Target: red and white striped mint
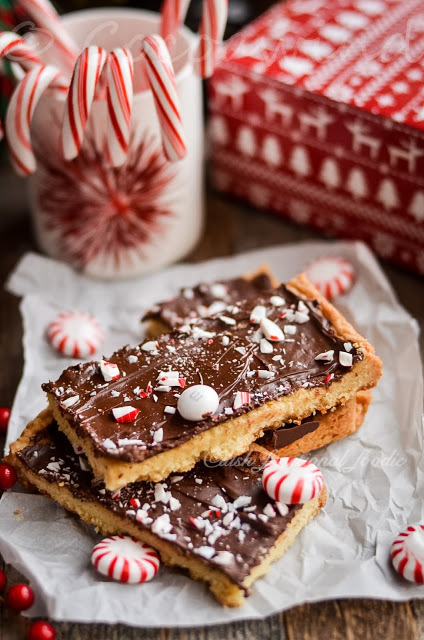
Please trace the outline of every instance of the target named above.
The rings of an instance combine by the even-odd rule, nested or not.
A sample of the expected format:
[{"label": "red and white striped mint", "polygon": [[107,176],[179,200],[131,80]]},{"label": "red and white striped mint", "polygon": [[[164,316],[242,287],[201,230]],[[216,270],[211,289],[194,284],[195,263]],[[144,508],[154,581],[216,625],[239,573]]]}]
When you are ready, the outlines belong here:
[{"label": "red and white striped mint", "polygon": [[102,360],[100,362],[100,370],[105,381],[108,382],[116,379],[120,377],[120,371],[117,365],[114,363]]},{"label": "red and white striped mint", "polygon": [[283,457],[270,460],[265,466],[263,473],[262,480],[263,487],[267,494],[277,502],[288,504],[302,504],[309,501],[319,494],[323,486],[324,481],[321,472],[313,463],[299,458],[289,457]]},{"label": "red and white striped mint", "polygon": [[103,331],[99,323],[90,315],[84,312],[72,311],[60,313],[49,325],[47,332],[48,339],[56,350],[64,355],[77,358],[85,358],[95,353],[99,348],[103,342],[104,336]]},{"label": "red and white striped mint", "polygon": [[391,547],[391,557],[393,565],[397,572],[409,581],[424,584],[424,523],[417,525],[411,525],[396,538]]},{"label": "red and white striped mint", "polygon": [[351,263],[342,257],[332,256],[324,256],[314,260],[307,265],[305,269],[305,274],[311,282],[326,298],[330,300],[346,292],[352,287],[354,280],[354,269]]},{"label": "red and white striped mint", "polygon": [[92,565],[102,574],[120,582],[135,584],[151,580],[157,574],[160,564],[159,554],[150,546],[131,537],[115,535],[106,538],[94,546],[91,556]]}]

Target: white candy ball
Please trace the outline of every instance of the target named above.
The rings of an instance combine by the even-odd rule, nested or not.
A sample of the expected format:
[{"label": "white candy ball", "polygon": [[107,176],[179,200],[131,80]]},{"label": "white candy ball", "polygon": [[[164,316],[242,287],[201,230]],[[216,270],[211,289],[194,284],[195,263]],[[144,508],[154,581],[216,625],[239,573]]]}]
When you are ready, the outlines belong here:
[{"label": "white candy ball", "polygon": [[207,385],[198,384],[185,389],[182,393],[177,404],[177,408],[181,416],[187,420],[192,421],[199,421],[204,419],[215,412],[219,405],[219,397],[216,391],[211,387]]}]

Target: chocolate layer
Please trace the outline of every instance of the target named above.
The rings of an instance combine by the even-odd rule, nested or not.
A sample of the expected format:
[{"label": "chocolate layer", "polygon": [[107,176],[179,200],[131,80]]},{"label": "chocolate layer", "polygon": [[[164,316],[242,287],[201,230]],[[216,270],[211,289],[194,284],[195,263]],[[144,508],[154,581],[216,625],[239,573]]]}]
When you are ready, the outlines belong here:
[{"label": "chocolate layer", "polygon": [[[57,381],[44,384],[42,388],[56,398],[59,408],[79,437],[92,439],[95,454],[130,462],[140,462],[154,455],[188,441],[192,437],[221,423],[301,388],[322,387],[340,379],[349,368],[339,364],[339,352],[349,350],[354,363],[362,358],[362,353],[336,336],[328,320],[324,318],[315,302],[303,302],[283,285],[258,297],[226,308],[225,312],[209,318],[198,318],[180,329],[158,339],[153,351],[146,351],[152,344],[122,348],[108,360],[119,367],[119,378],[105,382],[97,362],[82,364],[66,369]],[[176,410],[177,400],[183,389],[198,383],[209,385],[217,391],[220,401],[217,412],[196,423],[184,420]],[[279,341],[265,340],[258,323],[251,320],[252,310],[263,305],[268,319],[274,321],[286,336]],[[132,406],[139,412],[131,423],[118,423],[112,414],[112,408]],[[170,386],[160,381],[160,372],[177,371],[181,386]],[[317,355],[329,351],[335,352],[331,361],[316,360]]]},{"label": "chocolate layer", "polygon": [[181,288],[178,296],[155,305],[144,314],[142,321],[156,320],[172,329],[174,329],[195,318],[208,316],[212,313],[216,313],[219,309],[224,310],[229,305],[237,305],[244,300],[252,297],[272,287],[271,279],[267,274],[262,273],[250,279],[240,277],[211,283],[201,283],[193,287],[187,287]]},{"label": "chocolate layer", "polygon": [[257,444],[271,450],[281,449],[295,442],[306,435],[315,431],[319,426],[319,421],[308,418],[297,424],[283,424],[280,428],[273,430],[268,430],[264,435],[264,436],[257,440]]},{"label": "chocolate layer", "polygon": [[255,566],[259,565],[302,505],[287,506],[273,501],[262,488],[262,470],[269,457],[254,450],[225,463],[200,462],[189,472],[182,475],[172,475],[162,483],[135,482],[116,492],[106,490],[103,483],[95,480],[85,463],[85,459],[76,453],[66,438],[58,429],[55,422],[35,436],[32,444],[16,454],[25,467],[52,484],[65,487],[80,501],[84,501],[88,512],[90,502],[99,503],[112,512],[137,524],[142,529],[152,532],[160,538],[173,544],[182,553],[188,556],[196,555],[205,562],[217,567],[240,587]]}]

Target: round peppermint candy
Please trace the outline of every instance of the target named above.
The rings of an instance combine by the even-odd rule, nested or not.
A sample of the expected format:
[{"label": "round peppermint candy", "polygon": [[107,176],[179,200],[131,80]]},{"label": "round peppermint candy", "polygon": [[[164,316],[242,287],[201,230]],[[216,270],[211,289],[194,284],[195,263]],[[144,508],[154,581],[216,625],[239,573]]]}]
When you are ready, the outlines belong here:
[{"label": "round peppermint candy", "polygon": [[333,299],[339,295],[347,292],[352,286],[354,279],[354,270],[352,265],[344,258],[333,256],[326,256],[315,259],[306,266],[305,273],[312,284],[328,299]]},{"label": "round peppermint candy", "polygon": [[391,547],[391,557],[393,565],[397,572],[407,580],[421,584],[424,584],[424,525],[420,524],[408,526],[406,530],[398,535]]},{"label": "round peppermint candy", "polygon": [[185,389],[178,400],[177,408],[181,416],[187,420],[192,421],[200,421],[213,414],[219,406],[219,397],[216,391],[211,387],[207,385],[198,384]]},{"label": "round peppermint candy", "polygon": [[76,358],[85,358],[95,353],[99,348],[103,342],[104,337],[102,328],[98,322],[90,315],[83,312],[72,311],[60,313],[50,324],[47,331],[48,339],[56,350],[64,355]]},{"label": "round peppermint candy", "polygon": [[323,477],[320,470],[311,462],[299,458],[287,457],[271,459],[265,466],[263,473],[262,480],[263,487],[267,494],[276,501],[287,504],[302,504],[312,499],[319,494],[323,486]]},{"label": "round peppermint candy", "polygon": [[94,546],[91,556],[91,561],[94,566],[100,573],[113,579],[122,582],[135,584],[151,580],[157,574],[160,564],[159,555],[152,547],[133,538],[128,536],[121,536],[115,535],[106,538]]}]

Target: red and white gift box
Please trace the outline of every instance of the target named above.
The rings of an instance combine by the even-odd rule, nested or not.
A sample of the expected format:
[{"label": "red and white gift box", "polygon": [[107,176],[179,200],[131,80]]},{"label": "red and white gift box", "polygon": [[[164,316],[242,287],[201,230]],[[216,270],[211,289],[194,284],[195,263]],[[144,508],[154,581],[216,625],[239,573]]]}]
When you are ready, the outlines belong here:
[{"label": "red and white gift box", "polygon": [[235,195],[253,204],[334,236],[363,240],[382,257],[424,274],[424,0],[289,0],[274,7],[227,42],[209,86],[209,137],[212,182],[220,190]]}]

